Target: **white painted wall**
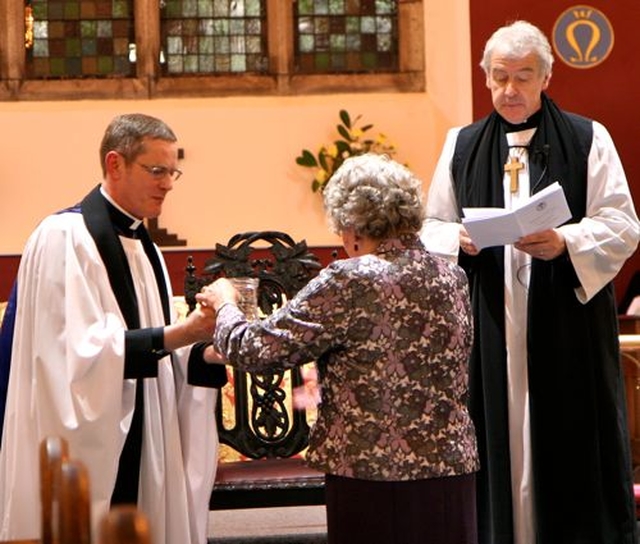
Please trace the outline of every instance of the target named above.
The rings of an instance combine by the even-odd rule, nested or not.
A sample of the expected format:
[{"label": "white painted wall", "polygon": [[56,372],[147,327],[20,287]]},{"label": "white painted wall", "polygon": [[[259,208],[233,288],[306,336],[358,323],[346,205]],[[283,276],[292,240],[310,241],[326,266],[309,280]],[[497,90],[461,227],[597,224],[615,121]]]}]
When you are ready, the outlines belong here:
[{"label": "white painted wall", "polygon": [[0,254],[19,254],[29,234],[43,216],[75,203],[101,179],[97,148],[107,123],[117,114],[137,111],[161,117],[175,129],[186,156],[181,166],[185,173],[166,202],[159,225],[187,240],[190,248],[207,248],[239,231],[269,229],[282,230],[313,245],[334,245],[340,241],[327,230],[319,195],[310,192],[311,172],[295,164],[295,158],[302,148],[314,149],[334,138],[339,109],[345,108],[353,115],[362,114],[366,122],[375,124],[372,132],[385,132],[398,147],[397,159],[408,164],[424,180],[426,189],[448,127],[471,121],[471,63],[470,59],[468,1],[425,2],[426,56],[427,89],[425,93],[385,94],[348,94],[284,97],[258,97],[156,100],[150,101],[0,102]]}]

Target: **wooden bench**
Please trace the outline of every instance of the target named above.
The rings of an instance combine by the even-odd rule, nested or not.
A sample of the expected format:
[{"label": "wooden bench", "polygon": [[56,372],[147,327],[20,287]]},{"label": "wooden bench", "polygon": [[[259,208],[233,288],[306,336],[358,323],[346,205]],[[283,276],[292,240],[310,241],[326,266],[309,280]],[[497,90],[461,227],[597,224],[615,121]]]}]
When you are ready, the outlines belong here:
[{"label": "wooden bench", "polygon": [[41,512],[41,544],[91,544],[91,500],[88,471],[83,462],[69,456],[69,446],[67,440],[57,436],[47,436],[40,443],[39,457]]},{"label": "wooden bench", "polygon": [[151,544],[151,531],[148,519],[135,505],[118,505],[111,508],[103,518],[101,519],[98,532],[98,544]]},{"label": "wooden bench", "polygon": [[[248,460],[219,463],[215,484],[210,503],[211,510],[324,504],[324,474],[306,467],[302,454],[308,444],[309,423],[307,411],[291,408],[291,389],[304,384],[301,367],[288,370],[271,369],[262,373],[249,373],[234,369],[230,371],[230,382],[220,396],[216,412],[220,441]],[[203,286],[218,277],[253,277],[259,279],[258,302],[261,313],[267,316],[291,298],[322,268],[318,258],[309,251],[305,241],[295,242],[286,234],[274,231],[244,233],[233,236],[226,245],[217,244],[210,259],[205,262],[204,270],[200,274],[189,257],[185,282],[185,300],[191,312],[195,306],[195,295]],[[224,406],[228,398],[234,399],[232,405]]]}]

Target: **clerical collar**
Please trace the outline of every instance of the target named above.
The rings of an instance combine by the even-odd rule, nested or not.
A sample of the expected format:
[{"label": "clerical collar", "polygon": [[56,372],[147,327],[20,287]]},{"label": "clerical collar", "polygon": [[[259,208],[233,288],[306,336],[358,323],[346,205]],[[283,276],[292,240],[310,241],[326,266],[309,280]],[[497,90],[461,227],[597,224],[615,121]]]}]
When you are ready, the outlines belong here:
[{"label": "clerical collar", "polygon": [[526,120],[522,123],[517,124],[513,124],[501,117],[499,117],[504,127],[506,133],[523,131],[524,130],[533,128],[537,128],[540,122],[542,115],[542,108],[541,108]]},{"label": "clerical collar", "polygon": [[101,186],[100,191],[102,195],[107,201],[107,207],[110,218],[118,234],[130,238],[138,238],[137,231],[143,221],[134,217],[119,206]]}]

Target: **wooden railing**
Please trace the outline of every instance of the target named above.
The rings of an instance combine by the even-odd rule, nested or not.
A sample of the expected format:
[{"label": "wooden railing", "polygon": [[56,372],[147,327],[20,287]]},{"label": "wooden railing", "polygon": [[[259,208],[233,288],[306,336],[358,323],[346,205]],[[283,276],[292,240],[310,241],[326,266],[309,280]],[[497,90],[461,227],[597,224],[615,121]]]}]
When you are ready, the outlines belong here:
[{"label": "wooden railing", "polygon": [[619,316],[620,330],[619,338],[620,342],[621,359],[624,375],[628,417],[628,423],[632,455],[632,461],[634,469],[640,467],[640,317],[630,316]]}]

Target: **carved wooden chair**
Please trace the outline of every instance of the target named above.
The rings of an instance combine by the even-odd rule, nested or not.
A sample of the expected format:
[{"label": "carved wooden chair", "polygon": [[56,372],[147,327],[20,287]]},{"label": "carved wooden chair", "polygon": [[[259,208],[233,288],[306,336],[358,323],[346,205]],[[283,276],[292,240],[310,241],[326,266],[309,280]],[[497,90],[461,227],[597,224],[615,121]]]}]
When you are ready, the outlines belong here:
[{"label": "carved wooden chair", "polygon": [[[247,373],[233,368],[229,386],[233,387],[233,408],[224,406],[225,395],[221,394],[217,409],[217,418],[220,441],[251,460],[220,463],[210,504],[212,510],[221,509],[310,504],[324,504],[324,478],[322,474],[306,467],[300,454],[308,444],[309,424],[306,411],[291,408],[291,389],[304,384],[301,367],[288,370],[270,369],[260,373]],[[185,299],[191,311],[196,307],[195,294],[206,284],[221,276],[259,278],[258,305],[263,315],[268,315],[291,299],[321,268],[318,258],[309,252],[305,241],[295,242],[287,234],[275,231],[241,233],[233,236],[226,245],[217,244],[211,258],[207,260],[202,274],[197,274],[191,258],[188,263],[185,284]]]}]

